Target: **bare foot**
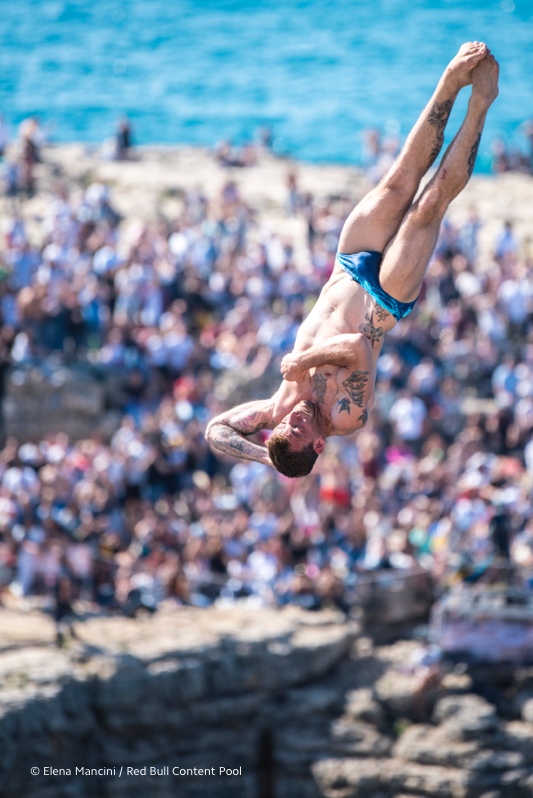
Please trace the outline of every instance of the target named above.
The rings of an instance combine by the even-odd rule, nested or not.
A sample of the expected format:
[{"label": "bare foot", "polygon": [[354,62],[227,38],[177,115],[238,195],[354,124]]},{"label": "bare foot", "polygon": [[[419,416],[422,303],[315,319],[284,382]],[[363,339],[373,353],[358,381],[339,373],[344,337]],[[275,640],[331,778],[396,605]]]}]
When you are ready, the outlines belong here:
[{"label": "bare foot", "polygon": [[450,63],[444,73],[443,80],[450,85],[453,85],[454,89],[458,91],[465,86],[472,84],[472,71],[483,58],[490,52],[484,43],[475,41],[463,44],[458,53]]},{"label": "bare foot", "polygon": [[499,65],[494,56],[489,54],[480,61],[473,71],[472,76],[472,98],[477,98],[486,103],[487,107],[491,105],[497,97],[499,92],[498,84],[499,72]]}]

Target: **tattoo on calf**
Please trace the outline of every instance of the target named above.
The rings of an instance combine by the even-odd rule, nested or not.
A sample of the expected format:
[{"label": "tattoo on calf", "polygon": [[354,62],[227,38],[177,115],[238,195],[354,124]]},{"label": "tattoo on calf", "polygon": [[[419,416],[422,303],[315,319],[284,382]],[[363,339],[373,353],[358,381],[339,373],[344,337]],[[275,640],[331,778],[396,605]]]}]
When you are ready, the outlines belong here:
[{"label": "tattoo on calf", "polygon": [[473,172],[481,138],[481,133],[478,133],[478,136],[476,140],[471,149],[468,160],[468,174],[469,178],[471,177]]},{"label": "tattoo on calf", "polygon": [[434,145],[429,160],[428,168],[433,164],[439,154],[444,142],[444,132],[453,104],[453,100],[447,100],[441,103],[435,101],[427,119],[429,124],[435,128],[436,136]]},{"label": "tattoo on calf", "polygon": [[314,387],[313,388],[313,392],[315,395],[319,404],[324,404],[326,390],[327,388],[327,380],[323,373],[315,373],[312,378]]},{"label": "tattoo on calf", "polygon": [[362,408],[364,399],[365,388],[368,381],[369,371],[354,371],[347,379],[343,381],[342,386],[348,394],[353,404],[354,404]]},{"label": "tattoo on calf", "polygon": [[[380,326],[378,327],[374,326],[373,318],[374,316],[374,311],[370,315],[365,313],[366,324],[360,324],[358,328],[360,333],[370,340],[373,349],[375,343],[380,341],[384,334],[384,329]],[[378,318],[381,321],[385,320],[381,316],[379,312],[377,312]]]}]

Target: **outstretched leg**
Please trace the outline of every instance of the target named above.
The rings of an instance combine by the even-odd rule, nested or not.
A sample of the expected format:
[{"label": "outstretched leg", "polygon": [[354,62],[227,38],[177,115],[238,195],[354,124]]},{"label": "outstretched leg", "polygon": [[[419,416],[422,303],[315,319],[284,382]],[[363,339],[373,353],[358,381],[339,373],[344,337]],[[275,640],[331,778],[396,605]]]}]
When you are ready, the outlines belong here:
[{"label": "outstretched leg", "polygon": [[380,285],[393,297],[404,302],[410,302],[417,298],[422,280],[435,246],[441,222],[449,204],[466,185],[473,171],[487,110],[498,95],[498,64],[493,55],[487,55],[472,72],[473,87],[466,117],[459,131],[447,150],[437,172],[408,212],[400,226],[397,234],[386,249],[380,272]]},{"label": "outstretched leg", "polygon": [[418,189],[420,180],[438,156],[444,140],[444,131],[454,102],[461,88],[472,83],[472,70],[488,52],[485,43],[474,42],[464,44],[446,69],[433,96],[409,135],[398,158],[378,186],[366,195],[351,213],[344,226],[339,243],[339,251],[348,255],[369,250],[383,252],[387,244],[396,233]]}]

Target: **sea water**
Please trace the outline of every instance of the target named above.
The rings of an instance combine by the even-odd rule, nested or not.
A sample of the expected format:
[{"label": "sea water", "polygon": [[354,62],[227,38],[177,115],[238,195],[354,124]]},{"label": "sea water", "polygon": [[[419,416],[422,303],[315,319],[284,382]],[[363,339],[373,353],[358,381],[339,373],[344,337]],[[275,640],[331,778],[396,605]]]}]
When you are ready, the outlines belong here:
[{"label": "sea water", "polygon": [[[4,0],[0,0],[0,111],[12,129],[28,114],[38,114],[54,140],[99,142],[113,134],[119,114],[129,115],[136,143],[191,143],[211,146],[223,138],[239,143],[253,138],[259,126],[271,126],[276,149],[312,161],[358,162],[361,158],[363,129],[374,126],[404,138],[428,99],[444,67],[464,40],[486,40],[501,63],[501,94],[490,113],[480,151],[478,168],[489,169],[492,140],[498,136],[525,148],[523,122],[533,115],[533,0],[235,0]],[[466,109],[468,89],[456,104],[448,129],[448,137],[456,130]]]}]

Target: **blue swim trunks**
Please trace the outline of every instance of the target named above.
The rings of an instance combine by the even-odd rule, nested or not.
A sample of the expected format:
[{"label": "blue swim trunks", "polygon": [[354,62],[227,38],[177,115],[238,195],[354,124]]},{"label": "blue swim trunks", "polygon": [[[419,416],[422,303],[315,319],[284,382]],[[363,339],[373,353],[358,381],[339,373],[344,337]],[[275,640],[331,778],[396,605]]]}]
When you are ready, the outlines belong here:
[{"label": "blue swim trunks", "polygon": [[394,316],[398,321],[410,313],[417,300],[408,303],[402,302],[395,299],[383,290],[379,282],[379,272],[382,256],[379,252],[370,251],[348,255],[338,252],[336,256],[336,260],[344,271],[348,274],[368,292],[376,301],[382,307]]}]

